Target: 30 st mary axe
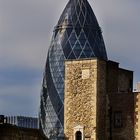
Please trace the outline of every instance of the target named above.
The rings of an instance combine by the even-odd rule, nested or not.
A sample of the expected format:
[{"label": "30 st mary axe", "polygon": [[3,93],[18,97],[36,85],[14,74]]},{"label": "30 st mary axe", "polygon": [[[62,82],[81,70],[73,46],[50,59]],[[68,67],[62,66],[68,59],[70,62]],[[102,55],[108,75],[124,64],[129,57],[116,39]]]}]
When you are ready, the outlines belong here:
[{"label": "30 st mary axe", "polygon": [[64,68],[65,68],[64,64],[65,60],[73,59],[92,58],[97,57],[107,61],[107,56],[101,30],[92,9],[87,0],[69,0],[69,1],[60,18],[54,30],[51,43],[48,52],[43,81],[42,88],[41,100],[40,105],[40,127],[48,138],[51,139],[58,138],[56,140],[63,139],[64,135],[63,129],[64,123],[64,77],[65,73]]}]

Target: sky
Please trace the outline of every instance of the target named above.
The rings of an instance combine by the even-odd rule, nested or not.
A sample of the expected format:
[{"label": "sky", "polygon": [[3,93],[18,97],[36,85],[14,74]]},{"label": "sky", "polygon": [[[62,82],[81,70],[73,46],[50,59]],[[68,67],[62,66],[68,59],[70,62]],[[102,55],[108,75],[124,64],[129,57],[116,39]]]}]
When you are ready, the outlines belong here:
[{"label": "sky", "polygon": [[[46,60],[48,47],[49,47],[53,31],[54,26],[56,25],[59,18],[68,0],[4,0],[0,0],[0,114],[11,115],[38,116],[41,86],[43,75],[44,68]],[[140,0],[89,0],[101,28],[102,28],[103,34],[108,56],[109,59],[120,63],[120,67],[128,69],[134,71],[134,86],[140,79],[140,72],[139,74],[140,66],[140,15],[139,17],[140,9]]]}]

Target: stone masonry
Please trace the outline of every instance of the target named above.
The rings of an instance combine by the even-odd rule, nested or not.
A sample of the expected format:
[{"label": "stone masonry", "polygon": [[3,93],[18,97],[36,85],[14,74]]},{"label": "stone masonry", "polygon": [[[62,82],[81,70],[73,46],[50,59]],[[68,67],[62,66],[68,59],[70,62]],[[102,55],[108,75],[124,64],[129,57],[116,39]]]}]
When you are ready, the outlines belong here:
[{"label": "stone masonry", "polygon": [[134,113],[135,117],[135,140],[139,140],[140,138],[140,92],[138,92],[134,93],[135,109],[135,115]]},{"label": "stone masonry", "polygon": [[[119,64],[115,62],[111,61],[106,61],[94,58],[95,59],[90,59],[70,60],[65,62],[65,81],[64,114],[64,130],[65,138],[69,140],[76,140],[77,133],[76,132],[80,131],[82,136],[82,140],[135,140],[134,134],[134,95],[132,91],[133,87],[133,72],[131,71],[119,68]],[[136,128],[136,133],[138,138],[138,134],[139,130],[135,124]],[[135,114],[136,120],[139,115],[137,111]],[[135,121],[137,123],[139,121]]]},{"label": "stone masonry", "polygon": [[[120,68],[118,63],[110,61],[108,61],[107,64],[107,92],[109,100],[109,105],[111,113],[109,114],[110,120],[110,133],[110,137],[114,140],[134,140],[134,95],[132,90],[133,88],[133,72],[131,71]],[[115,126],[115,122],[120,122],[120,126]],[[115,119],[116,114],[120,113],[119,118],[118,120],[118,117]]]}]

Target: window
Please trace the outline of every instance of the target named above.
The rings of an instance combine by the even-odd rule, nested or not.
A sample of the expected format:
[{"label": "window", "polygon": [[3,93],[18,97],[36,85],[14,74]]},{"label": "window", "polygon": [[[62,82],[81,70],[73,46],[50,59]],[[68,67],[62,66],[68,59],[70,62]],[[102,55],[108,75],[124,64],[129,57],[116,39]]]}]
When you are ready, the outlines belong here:
[{"label": "window", "polygon": [[129,81],[129,92],[132,92],[133,88],[133,80],[131,78]]},{"label": "window", "polygon": [[121,128],[123,125],[122,116],[122,112],[121,111],[117,111],[115,112],[114,113],[114,127],[117,128]]}]

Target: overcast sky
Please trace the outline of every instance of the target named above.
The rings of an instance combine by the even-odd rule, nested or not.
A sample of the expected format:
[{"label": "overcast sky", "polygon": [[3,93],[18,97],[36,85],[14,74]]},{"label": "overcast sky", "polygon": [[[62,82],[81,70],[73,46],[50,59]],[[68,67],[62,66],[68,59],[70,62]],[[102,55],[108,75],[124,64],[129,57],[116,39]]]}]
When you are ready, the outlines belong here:
[{"label": "overcast sky", "polygon": [[[19,115],[36,116],[38,115],[41,85],[45,63],[47,54],[47,50],[49,46],[52,34],[53,29],[57,22],[68,0],[4,0],[0,0],[0,114],[11,115]],[[108,55],[108,59],[119,62],[121,67],[135,71],[134,72],[134,83],[140,81],[140,33],[140,0],[89,0],[95,14],[102,29]]]}]

